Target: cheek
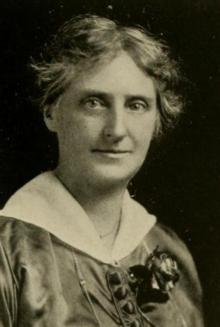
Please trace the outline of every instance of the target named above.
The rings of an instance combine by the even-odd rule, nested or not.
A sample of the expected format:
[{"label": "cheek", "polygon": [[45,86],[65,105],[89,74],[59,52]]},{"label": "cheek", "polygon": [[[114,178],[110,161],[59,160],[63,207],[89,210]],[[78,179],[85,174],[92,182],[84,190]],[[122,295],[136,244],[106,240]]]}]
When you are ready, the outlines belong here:
[{"label": "cheek", "polygon": [[61,126],[58,137],[62,143],[63,144],[67,147],[69,145],[73,150],[73,148],[78,149],[82,149],[85,145],[93,143],[97,138],[100,133],[100,127],[96,120],[88,120],[83,118],[83,119],[79,117],[71,117],[70,121],[65,121]]},{"label": "cheek", "polygon": [[59,123],[59,128],[57,131],[57,136],[59,145],[60,153],[68,153],[73,150],[78,143],[78,140],[80,140],[80,131],[75,123],[74,125],[71,120],[65,119],[66,120],[61,120]]},{"label": "cheek", "polygon": [[153,118],[149,120],[149,119],[145,121],[143,120],[139,122],[138,127],[136,130],[136,137],[137,141],[142,148],[147,148],[152,139],[154,134],[156,123],[156,117],[151,117]]}]

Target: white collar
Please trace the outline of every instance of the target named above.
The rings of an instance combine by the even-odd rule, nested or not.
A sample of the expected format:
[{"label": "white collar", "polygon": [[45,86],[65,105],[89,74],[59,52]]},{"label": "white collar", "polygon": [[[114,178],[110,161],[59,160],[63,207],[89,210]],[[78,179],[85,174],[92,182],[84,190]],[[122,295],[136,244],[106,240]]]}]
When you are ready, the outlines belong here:
[{"label": "white collar", "polygon": [[142,206],[132,199],[131,199],[127,191],[124,197],[122,211],[122,219],[117,237],[112,252],[111,257],[103,245],[101,240],[97,232],[88,216],[84,210],[52,172],[47,172],[38,176],[24,186],[11,197],[4,208],[0,213],[3,216],[13,217],[40,227],[48,231],[70,245],[105,263],[111,263],[122,259],[130,254],[139,244],[154,225],[157,219],[148,213]]}]

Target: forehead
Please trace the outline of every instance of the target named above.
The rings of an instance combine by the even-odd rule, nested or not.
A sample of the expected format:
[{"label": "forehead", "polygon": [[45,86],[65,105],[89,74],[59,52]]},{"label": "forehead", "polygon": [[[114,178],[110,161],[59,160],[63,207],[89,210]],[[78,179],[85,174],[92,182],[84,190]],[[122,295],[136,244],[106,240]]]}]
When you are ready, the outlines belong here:
[{"label": "forehead", "polygon": [[82,91],[86,89],[94,89],[101,92],[105,92],[114,94],[118,95],[123,94],[129,94],[133,95],[137,94],[141,94],[146,96],[155,97],[155,89],[154,80],[142,70],[138,66],[128,54],[124,52],[109,61],[103,61],[96,63],[93,67],[81,69],[77,72],[72,81],[69,88],[70,92],[78,92]]}]

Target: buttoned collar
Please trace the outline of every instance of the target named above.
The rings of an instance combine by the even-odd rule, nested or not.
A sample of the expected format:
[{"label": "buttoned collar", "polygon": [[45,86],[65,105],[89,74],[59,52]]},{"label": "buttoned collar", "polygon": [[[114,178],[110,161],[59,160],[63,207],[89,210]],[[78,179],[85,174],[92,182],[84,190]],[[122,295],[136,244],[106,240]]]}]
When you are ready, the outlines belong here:
[{"label": "buttoned collar", "polygon": [[4,208],[0,213],[3,216],[13,217],[29,223],[33,224],[46,230],[75,248],[84,252],[98,260],[108,264],[122,259],[129,255],[139,244],[145,236],[155,224],[156,218],[148,213],[143,207],[131,198],[128,192],[126,192],[123,200],[122,211],[122,218],[119,231],[115,241],[111,255],[108,253],[91,221],[85,211],[59,180],[52,172],[47,172],[38,176],[24,186],[11,197]]}]

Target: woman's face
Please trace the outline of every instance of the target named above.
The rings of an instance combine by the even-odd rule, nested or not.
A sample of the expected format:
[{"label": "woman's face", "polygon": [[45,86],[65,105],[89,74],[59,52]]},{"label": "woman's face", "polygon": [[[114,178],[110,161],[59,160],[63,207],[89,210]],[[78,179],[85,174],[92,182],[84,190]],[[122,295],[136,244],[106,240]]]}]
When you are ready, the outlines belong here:
[{"label": "woman's face", "polygon": [[139,169],[145,158],[154,132],[157,114],[155,86],[151,78],[144,74],[126,53],[122,53],[107,64],[103,65],[99,64],[87,72],[82,70],[73,81],[65,93],[61,96],[59,105],[53,109],[51,119],[45,118],[48,127],[57,133],[59,144],[59,168],[70,177],[77,181],[84,180],[95,185],[120,183],[127,184]]}]

